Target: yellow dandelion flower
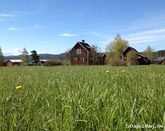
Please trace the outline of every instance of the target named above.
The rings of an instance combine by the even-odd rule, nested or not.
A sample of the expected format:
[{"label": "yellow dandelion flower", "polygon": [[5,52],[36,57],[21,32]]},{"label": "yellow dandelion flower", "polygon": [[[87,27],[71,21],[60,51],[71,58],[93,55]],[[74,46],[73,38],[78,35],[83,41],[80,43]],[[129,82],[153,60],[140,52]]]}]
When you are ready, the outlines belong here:
[{"label": "yellow dandelion flower", "polygon": [[107,70],[106,73],[109,73],[109,70]]},{"label": "yellow dandelion flower", "polygon": [[23,87],[19,85],[20,86],[16,86],[16,89],[22,89]]}]

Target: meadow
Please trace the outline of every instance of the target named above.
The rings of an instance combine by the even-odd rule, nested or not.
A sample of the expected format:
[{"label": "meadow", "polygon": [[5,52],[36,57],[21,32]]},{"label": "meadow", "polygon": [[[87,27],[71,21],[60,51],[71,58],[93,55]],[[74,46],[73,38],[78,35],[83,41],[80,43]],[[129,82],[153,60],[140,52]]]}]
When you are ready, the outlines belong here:
[{"label": "meadow", "polygon": [[[148,66],[134,66],[122,67],[100,66],[68,66],[46,67],[6,67],[0,68],[0,131],[38,131],[42,130],[49,131],[91,131],[128,131],[133,129],[144,130],[163,130],[163,126],[165,126],[165,66],[152,65]],[[15,88],[19,86],[19,89]]]}]

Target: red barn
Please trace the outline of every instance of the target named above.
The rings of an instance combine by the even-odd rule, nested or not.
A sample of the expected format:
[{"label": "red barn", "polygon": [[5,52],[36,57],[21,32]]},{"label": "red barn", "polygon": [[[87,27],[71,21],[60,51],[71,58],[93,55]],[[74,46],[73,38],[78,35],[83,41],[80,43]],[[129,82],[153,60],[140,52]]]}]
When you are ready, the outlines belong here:
[{"label": "red barn", "polygon": [[[84,65],[99,64],[103,64],[105,63],[105,59],[106,55],[102,53],[103,54],[95,52],[94,51],[91,46],[87,43],[86,44],[85,40],[80,41],[82,42],[77,42],[73,48],[71,49],[70,54],[70,59],[71,65]],[[93,57],[96,57],[97,60],[93,61]],[[95,54],[94,56],[91,54]]]}]

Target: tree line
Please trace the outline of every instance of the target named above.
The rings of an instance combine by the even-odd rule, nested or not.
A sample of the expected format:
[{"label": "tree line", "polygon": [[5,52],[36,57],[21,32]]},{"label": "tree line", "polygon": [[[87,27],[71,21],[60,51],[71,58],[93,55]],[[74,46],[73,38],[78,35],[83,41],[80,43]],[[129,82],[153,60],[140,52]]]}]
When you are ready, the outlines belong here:
[{"label": "tree line", "polygon": [[[106,64],[109,64],[115,66],[123,65],[124,64],[122,61],[122,55],[123,51],[127,49],[129,46],[129,42],[121,37],[119,34],[117,34],[113,41],[109,42],[106,46],[106,56],[107,54],[106,60]],[[155,52],[154,49],[149,46],[140,54],[142,54],[147,57],[153,62],[156,58],[161,56],[165,56],[165,50],[160,50],[162,51]],[[93,62],[97,61],[98,57],[98,48],[96,45],[92,45],[90,57]],[[136,65],[137,63],[136,61],[137,57],[135,53],[130,51],[130,52],[127,56],[127,60],[129,60],[129,64],[132,65]],[[33,65],[37,65],[40,61],[39,55],[38,55],[36,50],[32,50],[31,53],[32,63]],[[28,65],[29,61],[29,59],[28,52],[25,47],[22,52],[21,58],[24,65]],[[0,65],[3,65],[4,61],[4,58],[1,47],[0,50]],[[65,54],[66,59],[65,60],[68,65],[69,61],[70,54],[69,56],[69,51],[68,50]],[[52,65],[52,60],[51,63]]]},{"label": "tree line", "polygon": [[[25,47],[22,52],[21,58],[23,65],[29,65],[29,57],[28,52]],[[32,50],[31,53],[32,63],[30,64],[35,65],[37,65],[40,61],[39,55],[38,55],[36,50]],[[0,66],[4,66],[3,65],[5,61],[5,59],[3,55],[1,47],[0,48]]]}]

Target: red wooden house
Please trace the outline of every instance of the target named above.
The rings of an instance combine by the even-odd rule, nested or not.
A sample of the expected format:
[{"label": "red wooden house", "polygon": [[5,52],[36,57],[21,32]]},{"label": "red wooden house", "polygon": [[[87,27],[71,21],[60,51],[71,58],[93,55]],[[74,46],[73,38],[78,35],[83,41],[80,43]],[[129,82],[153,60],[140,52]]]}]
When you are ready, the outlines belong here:
[{"label": "red wooden house", "polygon": [[105,59],[106,55],[105,54],[101,54],[96,52],[97,55],[96,54],[95,57],[97,56],[97,61],[94,64],[92,57],[93,57],[92,54],[93,51],[91,46],[87,43],[86,44],[85,40],[80,41],[82,42],[77,42],[73,48],[71,49],[70,54],[70,59],[71,65],[86,65],[99,64],[103,64],[105,63]]},{"label": "red wooden house", "polygon": [[91,47],[87,42],[86,44],[84,40],[81,41],[83,42],[77,42],[73,48],[71,49],[70,53],[70,57],[71,65],[89,65],[90,63],[89,57],[90,53]]}]

